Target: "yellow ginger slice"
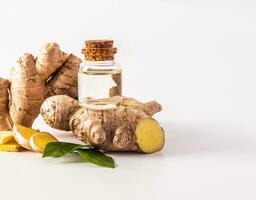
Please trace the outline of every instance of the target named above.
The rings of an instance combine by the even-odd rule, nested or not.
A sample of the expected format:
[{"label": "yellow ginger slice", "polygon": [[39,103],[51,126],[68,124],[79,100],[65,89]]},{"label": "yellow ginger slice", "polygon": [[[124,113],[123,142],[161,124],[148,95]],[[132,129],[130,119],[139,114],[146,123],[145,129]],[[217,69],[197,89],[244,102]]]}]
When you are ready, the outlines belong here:
[{"label": "yellow ginger slice", "polygon": [[17,142],[13,141],[3,144],[0,144],[0,151],[3,152],[17,152],[21,150],[22,148]]},{"label": "yellow ginger slice", "polygon": [[48,133],[43,132],[39,132],[35,134],[30,138],[30,145],[34,151],[41,153],[43,153],[45,148],[48,143],[53,142],[58,142],[58,141],[55,137]]},{"label": "yellow ginger slice", "polygon": [[11,131],[0,131],[0,144],[4,144],[12,141],[15,141],[13,134],[13,132]]},{"label": "yellow ginger slice", "polygon": [[146,119],[139,122],[139,123],[136,129],[136,133],[137,143],[142,151],[145,153],[150,153],[159,151],[163,148],[164,144],[164,133],[163,129],[159,126],[159,124],[156,120],[150,119]]},{"label": "yellow ginger slice", "polygon": [[29,141],[33,134],[34,135],[35,133],[39,133],[39,131],[29,128],[26,127],[21,125],[14,125],[13,130],[14,137],[17,142],[23,147],[29,150],[33,150],[32,149],[30,145]]}]

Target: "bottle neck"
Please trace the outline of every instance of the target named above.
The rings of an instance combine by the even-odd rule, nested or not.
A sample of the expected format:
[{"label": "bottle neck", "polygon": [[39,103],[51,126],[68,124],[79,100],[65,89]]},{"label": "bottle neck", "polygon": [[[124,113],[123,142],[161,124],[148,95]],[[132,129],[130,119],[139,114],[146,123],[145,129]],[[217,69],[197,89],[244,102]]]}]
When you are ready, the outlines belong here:
[{"label": "bottle neck", "polygon": [[92,65],[96,66],[94,65],[101,66],[107,66],[114,65],[116,62],[114,60],[100,61],[91,61],[85,60],[86,65]]}]

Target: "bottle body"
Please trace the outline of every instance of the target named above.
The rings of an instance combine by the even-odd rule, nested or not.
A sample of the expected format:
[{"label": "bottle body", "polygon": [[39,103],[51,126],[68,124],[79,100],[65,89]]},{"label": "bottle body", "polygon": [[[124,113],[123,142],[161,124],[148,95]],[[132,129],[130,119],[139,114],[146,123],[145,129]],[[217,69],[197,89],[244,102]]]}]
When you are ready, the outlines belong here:
[{"label": "bottle body", "polygon": [[84,63],[80,68],[78,74],[78,99],[81,105],[86,107],[86,108],[98,110],[102,110],[115,108],[119,103],[119,99],[121,99],[117,97],[122,95],[122,70],[119,64],[112,60],[110,61],[89,61]]}]

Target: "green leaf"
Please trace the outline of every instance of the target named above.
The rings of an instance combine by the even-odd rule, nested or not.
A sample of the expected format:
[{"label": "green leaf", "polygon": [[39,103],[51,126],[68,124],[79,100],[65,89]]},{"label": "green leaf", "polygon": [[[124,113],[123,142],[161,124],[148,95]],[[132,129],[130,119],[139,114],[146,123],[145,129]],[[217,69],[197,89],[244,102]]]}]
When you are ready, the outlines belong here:
[{"label": "green leaf", "polygon": [[88,162],[92,163],[96,165],[112,168],[115,168],[115,164],[113,158],[106,155],[96,148],[90,145],[83,145],[70,143],[62,142],[53,142],[47,144],[43,154],[43,157],[60,157],[70,153],[79,153],[82,159]]},{"label": "green leaf", "polygon": [[96,165],[112,168],[115,168],[115,164],[113,158],[105,155],[99,150],[95,148],[91,149],[78,149],[77,151],[84,160],[88,162],[92,163]]},{"label": "green leaf", "polygon": [[69,153],[71,153],[79,149],[81,149],[85,147],[92,147],[89,145],[83,145],[70,143],[64,142],[51,142],[53,143],[48,143],[46,146],[42,157],[60,157],[65,155]]}]

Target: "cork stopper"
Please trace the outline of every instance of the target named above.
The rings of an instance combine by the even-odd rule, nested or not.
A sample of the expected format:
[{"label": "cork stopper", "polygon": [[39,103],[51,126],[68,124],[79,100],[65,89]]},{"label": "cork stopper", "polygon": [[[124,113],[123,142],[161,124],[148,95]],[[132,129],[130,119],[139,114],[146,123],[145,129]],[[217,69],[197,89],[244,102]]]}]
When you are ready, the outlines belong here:
[{"label": "cork stopper", "polygon": [[103,61],[114,60],[114,55],[117,51],[117,48],[113,47],[113,40],[88,40],[86,41],[85,42],[85,48],[82,49],[82,52],[85,56],[85,60],[90,61]]}]

